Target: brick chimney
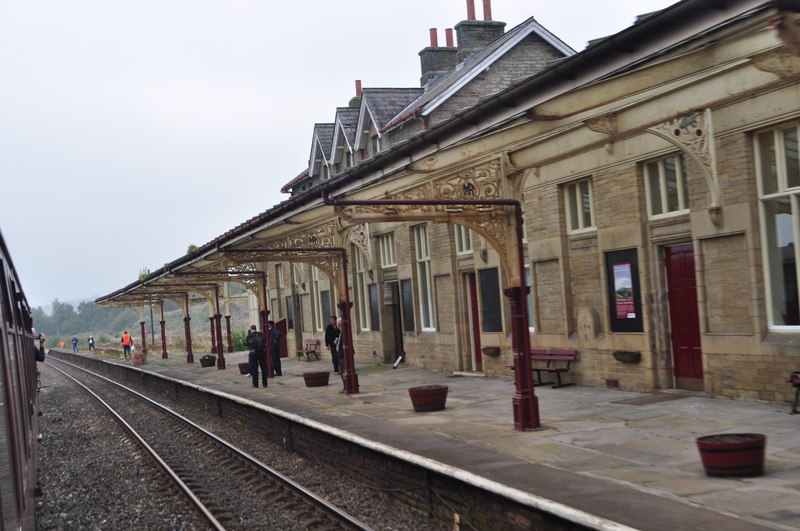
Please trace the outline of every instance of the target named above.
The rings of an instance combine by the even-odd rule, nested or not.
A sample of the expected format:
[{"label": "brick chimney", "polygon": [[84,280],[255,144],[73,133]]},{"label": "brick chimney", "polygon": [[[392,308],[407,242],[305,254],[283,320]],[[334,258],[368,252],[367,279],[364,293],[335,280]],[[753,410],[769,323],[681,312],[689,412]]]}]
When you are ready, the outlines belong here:
[{"label": "brick chimney", "polygon": [[467,19],[454,26],[457,33],[458,45],[457,62],[460,62],[474,51],[479,50],[503,35],[506,24],[503,22],[493,21],[491,11],[491,0],[483,0],[484,20],[480,21],[475,19],[475,11],[474,0],[467,0]]},{"label": "brick chimney", "polygon": [[438,46],[438,30],[435,28],[430,28],[430,46],[425,48],[419,52],[421,64],[421,75],[420,82],[421,86],[425,86],[429,82],[455,67],[457,63],[457,59],[458,49],[454,46],[452,29],[446,29],[446,46],[442,47]]}]

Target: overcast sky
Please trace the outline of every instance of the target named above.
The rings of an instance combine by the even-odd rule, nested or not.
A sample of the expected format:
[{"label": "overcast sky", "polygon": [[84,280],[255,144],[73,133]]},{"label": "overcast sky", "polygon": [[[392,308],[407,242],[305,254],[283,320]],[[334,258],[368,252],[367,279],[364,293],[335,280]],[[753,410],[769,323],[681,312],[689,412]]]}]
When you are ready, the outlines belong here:
[{"label": "overcast sky", "polygon": [[[287,198],[278,190],[307,166],[313,123],[334,121],[335,106],[345,106],[354,94],[354,80],[361,79],[364,87],[419,86],[419,51],[428,44],[428,28],[438,27],[443,45],[445,29],[466,18],[466,1],[458,0],[0,0],[0,226],[31,306],[45,306],[55,298],[62,301],[104,295],[135,281],[141,268],[156,269],[184,255],[189,244],[202,245],[236,225]],[[666,7],[674,2],[659,0],[628,0],[549,2],[492,0],[493,19],[507,22],[507,31],[531,16],[578,51],[587,41],[617,32],[632,24],[636,15]],[[475,0],[477,17],[482,19],[482,0]]]}]

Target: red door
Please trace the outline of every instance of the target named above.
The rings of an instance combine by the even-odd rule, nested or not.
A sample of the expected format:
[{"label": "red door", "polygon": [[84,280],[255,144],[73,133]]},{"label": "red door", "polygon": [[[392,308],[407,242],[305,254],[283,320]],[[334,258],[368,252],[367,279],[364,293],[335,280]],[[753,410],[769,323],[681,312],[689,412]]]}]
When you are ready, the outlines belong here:
[{"label": "red door", "polygon": [[482,368],[481,336],[480,331],[480,323],[478,311],[478,299],[476,277],[475,272],[467,274],[468,291],[470,308],[471,339],[473,350],[474,365],[473,370],[480,372]]},{"label": "red door", "polygon": [[672,341],[672,350],[676,387],[683,389],[703,390],[703,371],[694,261],[692,244],[684,244],[665,248],[665,257],[667,272],[669,309]]},{"label": "red door", "polygon": [[287,318],[283,318],[275,322],[276,329],[281,333],[279,340],[279,345],[280,357],[284,358],[288,357],[287,339],[288,327],[287,322]]}]

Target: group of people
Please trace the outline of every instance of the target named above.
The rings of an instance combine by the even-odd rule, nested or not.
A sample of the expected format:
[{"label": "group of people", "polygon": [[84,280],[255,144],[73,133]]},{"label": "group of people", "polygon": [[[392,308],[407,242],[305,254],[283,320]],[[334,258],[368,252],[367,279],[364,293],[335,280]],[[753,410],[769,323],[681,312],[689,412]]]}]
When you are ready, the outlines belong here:
[{"label": "group of people", "polygon": [[[262,386],[267,388],[266,342],[263,333],[257,330],[256,326],[252,325],[248,331],[245,342],[250,349],[248,358],[249,370],[252,380],[252,384],[255,388],[259,387],[258,383],[259,367],[261,368],[262,380]],[[280,339],[282,334],[275,326],[274,321],[270,320],[268,323],[268,334],[271,359],[275,376],[282,376],[281,362],[280,357]]]},{"label": "group of people", "polygon": [[[263,333],[257,330],[256,326],[252,325],[248,331],[245,342],[250,350],[248,359],[249,369],[253,387],[258,388],[259,366],[262,374],[262,386],[267,388],[266,343]],[[329,322],[325,332],[325,344],[331,354],[334,373],[339,374],[344,368],[344,346],[342,320],[333,315],[329,317]],[[276,376],[282,376],[280,353],[280,343],[281,333],[275,326],[274,321],[269,320],[268,325],[268,334],[270,345],[270,353],[274,371]]]},{"label": "group of people", "polygon": [[[79,352],[78,342],[79,342],[77,335],[74,335],[71,341],[72,342],[73,350],[75,353]],[[94,339],[92,335],[90,335],[87,340],[88,342],[88,350],[90,351],[94,350],[95,343]]]}]

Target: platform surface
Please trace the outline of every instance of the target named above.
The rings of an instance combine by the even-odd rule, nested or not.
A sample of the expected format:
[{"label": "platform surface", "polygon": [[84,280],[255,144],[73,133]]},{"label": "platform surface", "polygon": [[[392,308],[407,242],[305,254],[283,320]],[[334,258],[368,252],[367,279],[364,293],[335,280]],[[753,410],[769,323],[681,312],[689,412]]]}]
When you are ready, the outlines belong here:
[{"label": "platform surface", "polygon": [[[725,529],[800,529],[800,415],[789,415],[790,404],[764,404],[709,398],[694,392],[636,393],[598,387],[571,386],[557,389],[536,387],[542,429],[524,432],[514,430],[512,411],[514,380],[509,377],[467,376],[380,364],[357,366],[360,393],[345,396],[339,377],[332,373],[329,387],[305,388],[302,372],[333,369],[329,360],[309,362],[283,359],[283,376],[271,379],[267,388],[252,388],[249,376],[240,375],[237,364],[247,360],[246,352],[225,354],[227,369],[201,368],[199,363],[187,364],[185,354],[171,354],[167,361],[152,355],[138,369],[184,381],[214,391],[227,393],[308,418],[368,440],[442,464],[504,486],[565,505],[606,520],[637,529]],[[751,432],[767,434],[766,471],[762,477],[735,479],[705,477],[695,441],[699,435]],[[441,383],[450,387],[445,411],[414,413],[408,394],[408,387]],[[107,358],[111,363],[131,364],[115,358]]]}]

